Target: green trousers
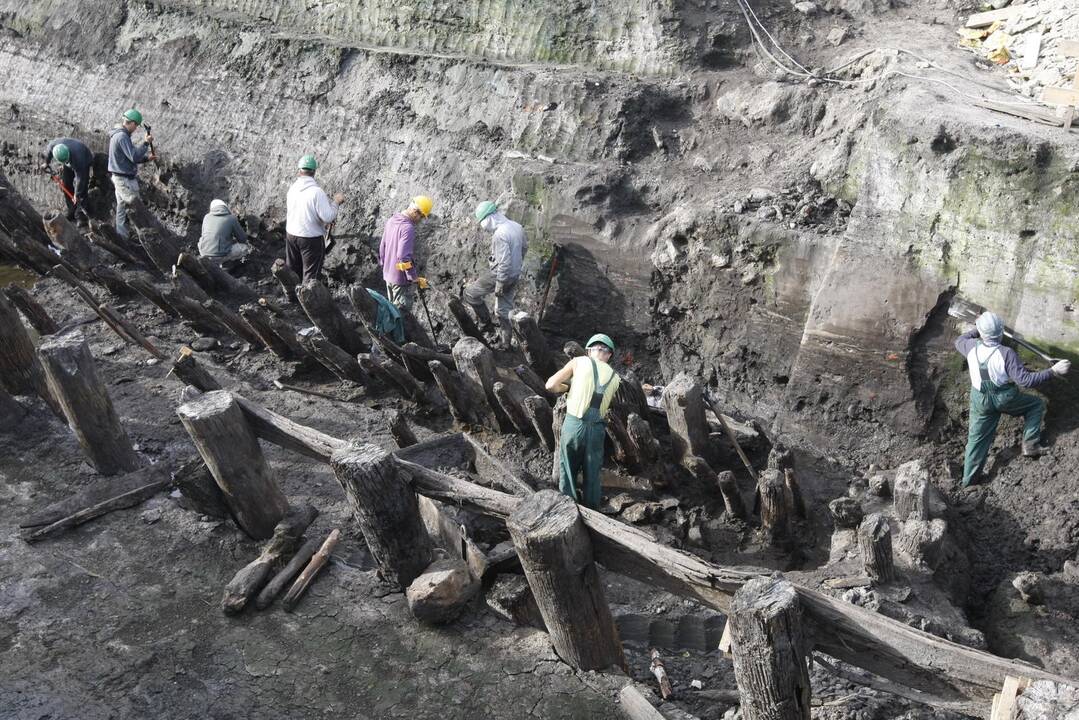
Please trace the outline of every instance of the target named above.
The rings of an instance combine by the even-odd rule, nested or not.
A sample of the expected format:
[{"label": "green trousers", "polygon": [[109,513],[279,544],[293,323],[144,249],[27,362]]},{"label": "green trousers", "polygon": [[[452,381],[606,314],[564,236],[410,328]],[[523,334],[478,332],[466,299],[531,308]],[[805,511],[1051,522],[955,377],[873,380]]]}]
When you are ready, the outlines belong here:
[{"label": "green trousers", "polygon": [[981,472],[995,437],[1001,414],[1024,417],[1024,441],[1036,442],[1040,439],[1041,423],[1045,410],[1045,401],[1036,396],[1020,392],[1015,384],[1010,384],[1002,387],[993,385],[985,391],[971,388],[968,441],[966,447],[962,485],[967,487],[974,477]]},{"label": "green trousers", "polygon": [[[560,474],[559,491],[590,508],[598,509],[601,499],[600,473],[603,463],[606,431],[604,422],[599,420],[583,420],[568,414],[562,426],[559,446],[560,460]],[[578,485],[577,478],[583,474],[583,485]]]}]

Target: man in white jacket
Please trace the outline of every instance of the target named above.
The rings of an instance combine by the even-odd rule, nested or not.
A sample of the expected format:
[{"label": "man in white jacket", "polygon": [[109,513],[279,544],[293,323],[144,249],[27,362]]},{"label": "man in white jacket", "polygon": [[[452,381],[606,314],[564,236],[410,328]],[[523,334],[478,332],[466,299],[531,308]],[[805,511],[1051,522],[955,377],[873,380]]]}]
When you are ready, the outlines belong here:
[{"label": "man in white jacket", "polygon": [[318,276],[321,271],[325,254],[325,237],[327,228],[336,220],[339,204],[345,199],[341,193],[336,193],[332,201],[314,179],[317,163],[314,155],[305,155],[300,159],[298,176],[287,192],[286,243],[286,265],[304,281]]},{"label": "man in white jacket", "polygon": [[499,334],[502,348],[510,349],[512,337],[510,321],[524,258],[527,252],[527,238],[521,225],[505,217],[493,201],[484,201],[477,206],[474,215],[483,230],[492,233],[491,254],[489,258],[489,271],[467,286],[464,292],[464,300],[471,305],[485,332],[493,329],[492,319],[484,299],[493,292],[495,296],[496,312],[499,319]]}]

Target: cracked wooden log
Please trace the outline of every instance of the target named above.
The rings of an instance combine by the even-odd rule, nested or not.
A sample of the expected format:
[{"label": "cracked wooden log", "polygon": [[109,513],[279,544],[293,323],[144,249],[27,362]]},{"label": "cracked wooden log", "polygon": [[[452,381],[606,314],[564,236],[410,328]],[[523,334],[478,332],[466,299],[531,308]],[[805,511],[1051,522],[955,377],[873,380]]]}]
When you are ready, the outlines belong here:
[{"label": "cracked wooden log", "polygon": [[672,451],[676,462],[681,463],[686,455],[695,455],[709,461],[713,459],[709,448],[708,427],[705,416],[705,407],[702,386],[697,380],[684,373],[680,374],[666,386],[663,397],[671,433]]},{"label": "cracked wooden log", "polygon": [[447,304],[447,307],[464,336],[472,339],[480,343],[485,347],[489,347],[486,339],[462,301],[458,298],[450,298]]},{"label": "cracked wooden log", "polygon": [[389,430],[395,442],[399,448],[409,447],[418,444],[418,440],[408,423],[406,416],[401,411],[393,411],[389,425]]},{"label": "cracked wooden log", "polygon": [[641,466],[645,468],[649,468],[656,464],[660,457],[660,446],[653,433],[650,423],[644,417],[632,411],[626,418],[626,429],[630,439],[635,447]]},{"label": "cracked wooden log", "polygon": [[703,488],[718,487],[723,499],[726,512],[730,516],[745,520],[748,516],[735,476],[731,471],[725,470],[717,474],[706,461],[698,456],[687,456],[682,463],[699,482]]},{"label": "cracked wooden log", "polygon": [[20,265],[29,270],[43,276],[47,275],[52,266],[56,263],[57,257],[43,245],[38,245],[32,241],[24,239],[20,240],[13,237],[4,232],[0,231],[0,255],[15,263]]},{"label": "cracked wooden log", "polygon": [[342,349],[325,338],[317,328],[306,328],[295,334],[296,341],[303,347],[303,349],[342,381],[353,382],[363,385],[369,384],[369,378],[356,359]]},{"label": "cracked wooden log", "polygon": [[24,288],[12,283],[4,289],[4,293],[10,301],[22,314],[39,335],[43,336],[55,333],[59,327],[42,305]]},{"label": "cracked wooden log", "polygon": [[482,424],[491,429],[499,432],[510,433],[514,431],[512,424],[499,407],[493,392],[493,386],[498,377],[492,351],[481,342],[471,337],[463,337],[453,346],[452,353],[464,385],[471,385],[470,394],[478,396],[483,401],[473,411],[474,415],[483,418]]},{"label": "cracked wooden log", "polygon": [[288,502],[279,489],[257,439],[236,399],[226,391],[216,389],[178,407],[177,413],[204,461],[224,494],[233,516],[241,529],[254,539],[263,540],[272,536],[275,527],[288,510]]},{"label": "cracked wooden log", "polygon": [[48,336],[37,350],[44,370],[50,392],[57,400],[69,425],[87,458],[97,471],[105,476],[137,470],[143,463],[133,448],[131,441],[114,408],[111,399],[99,374],[87,343],[80,331],[61,336]]},{"label": "cracked wooden log", "polygon": [[537,437],[541,440],[548,452],[553,452],[556,448],[553,429],[553,413],[550,405],[544,398],[538,395],[532,395],[524,399],[523,405]]},{"label": "cracked wooden log", "polygon": [[180,348],[178,357],[173,362],[172,372],[181,379],[184,384],[193,386],[204,392],[222,389],[217,380],[198,363],[195,357],[195,351],[190,347],[185,345]]},{"label": "cracked wooden log", "polygon": [[167,302],[164,295],[165,289],[157,285],[149,274],[136,271],[128,271],[120,273],[106,266],[98,266],[93,269],[93,274],[100,279],[103,274],[114,273],[134,291],[149,301],[167,315],[174,318],[179,317],[179,313]]},{"label": "cracked wooden log", "polygon": [[87,237],[92,244],[109,253],[121,261],[132,265],[152,267],[152,264],[140,245],[136,250],[117,235],[112,226],[96,221],[90,221],[91,232]]},{"label": "cracked wooden log", "polygon": [[333,452],[346,446],[346,442],[309,427],[302,425],[269,410],[237,393],[231,393],[256,435],[261,439],[289,450],[328,463]]},{"label": "cracked wooden log", "polygon": [[646,397],[640,382],[631,370],[621,370],[619,373],[620,381],[614,397],[611,403],[610,410],[624,420],[632,413],[645,417],[649,415],[649,408],[647,404]]},{"label": "cracked wooden log", "polygon": [[185,321],[197,332],[204,335],[231,335],[231,329],[210,310],[201,303],[209,302],[209,298],[203,302],[187,295],[176,287],[164,292],[164,300],[178,312],[181,318]]},{"label": "cracked wooden log", "polygon": [[885,584],[891,581],[895,578],[890,525],[887,519],[881,513],[874,513],[865,517],[859,527],[858,534],[858,542],[866,575],[872,580],[874,585]]},{"label": "cracked wooden log", "polygon": [[381,576],[387,583],[405,589],[434,560],[434,545],[421,516],[416,495],[403,478],[390,452],[370,444],[351,443],[333,454],[330,461],[334,473],[349,499],[369,549],[379,566]]},{"label": "cracked wooden log", "polygon": [[163,276],[168,277],[172,274],[173,270],[181,251],[179,245],[173,242],[172,238],[152,228],[139,228],[137,232],[140,244],[153,265]]},{"label": "cracked wooden log", "polygon": [[592,555],[591,541],[576,504],[572,499],[552,490],[541,490],[521,500],[506,522],[507,527],[554,647],[560,658],[572,667],[582,670],[603,670],[613,665],[625,669],[625,661],[617,630],[609,609]]},{"label": "cracked wooden log", "polygon": [[258,557],[250,563],[239,570],[225,587],[221,603],[222,609],[226,614],[235,614],[241,612],[253,596],[261,590],[274,567],[299,546],[305,532],[318,515],[318,510],[309,504],[298,507],[291,508],[274,529],[272,537],[263,547]]},{"label": "cracked wooden log", "polygon": [[896,518],[902,522],[910,518],[921,520],[929,520],[929,487],[930,483],[928,472],[920,461],[912,461],[901,465],[897,472],[893,487],[893,494]]},{"label": "cracked wooden log", "polygon": [[276,258],[271,267],[271,274],[279,283],[285,296],[289,302],[297,303],[298,299],[296,293],[296,288],[300,283],[300,279],[294,271],[288,267],[284,259]]},{"label": "cracked wooden log", "polygon": [[545,382],[530,366],[521,364],[515,367],[514,372],[520,380],[532,390],[536,394],[548,402],[552,405],[555,395],[546,389]]},{"label": "cracked wooden log", "polygon": [[211,298],[209,294],[194,280],[190,274],[178,266],[173,266],[170,278],[173,289],[186,297],[199,304]]},{"label": "cracked wooden log", "polygon": [[331,554],[340,539],[340,530],[334,529],[330,533],[282,599],[282,608],[287,612],[291,612],[295,607],[317,575],[328,561]]},{"label": "cracked wooden log", "polygon": [[510,421],[514,429],[522,435],[529,436],[533,434],[533,428],[531,419],[524,406],[524,400],[529,396],[530,392],[527,387],[519,383],[509,383],[498,381],[493,384],[493,393],[500,407]]},{"label": "cracked wooden log", "polygon": [[368,347],[352,322],[347,319],[338,307],[330,291],[319,280],[311,279],[299,284],[296,292],[299,303],[311,321],[322,333],[327,340],[343,349],[351,356],[367,351]]},{"label": "cracked wooden log", "polygon": [[60,250],[60,256],[65,260],[85,272],[94,265],[99,263],[98,255],[86,239],[65,216],[51,210],[42,216],[43,226],[53,245]]},{"label": "cracked wooden log", "polygon": [[[224,519],[232,517],[224,495],[203,460],[199,457],[191,460],[180,467],[173,475],[173,482],[181,494],[180,505],[186,509],[212,517]],[[187,386],[188,390],[193,386]]]},{"label": "cracked wooden log", "polygon": [[456,422],[464,424],[481,424],[475,419],[474,411],[479,401],[483,399],[478,393],[474,396],[471,391],[471,387],[466,385],[458,373],[450,369],[443,363],[438,360],[427,363],[435,380],[436,385],[448,402],[450,412]]},{"label": "cracked wooden log", "polygon": [[611,441],[615,451],[614,458],[632,473],[638,472],[641,467],[640,459],[635,445],[630,438],[627,430],[619,415],[609,412],[607,416],[606,431],[607,437]]},{"label": "cracked wooden log", "polygon": [[734,594],[729,616],[735,674],[741,700],[741,709],[745,720],[811,720],[811,688],[807,662],[808,644],[802,626],[802,610],[795,587],[777,574],[771,577],[757,578],[748,582]]},{"label": "cracked wooden log", "polygon": [[270,606],[281,592],[309,563],[312,558],[324,542],[316,536],[306,540],[287,563],[281,568],[259,593],[255,599],[255,608],[262,610]]},{"label": "cracked wooden log", "polygon": [[552,459],[552,481],[556,488],[559,484],[561,472],[561,460],[559,448],[562,426],[565,420],[567,413],[567,398],[566,394],[560,394],[552,411],[552,428],[554,443],[554,448]]},{"label": "cracked wooden log", "polygon": [[793,529],[792,524],[794,511],[792,495],[782,474],[776,470],[766,470],[759,475],[758,490],[760,497],[761,528],[768,542],[778,547],[784,547],[791,542]]},{"label": "cracked wooden log", "polygon": [[307,353],[296,340],[296,331],[285,321],[273,316],[260,304],[248,303],[240,307],[239,311],[242,318],[249,324],[265,345],[273,354],[283,360],[297,360],[305,357]]},{"label": "cracked wooden log", "polygon": [[554,373],[558,368],[546,339],[534,318],[526,312],[516,312],[511,315],[512,327],[528,363],[537,373],[548,376]]},{"label": "cracked wooden log", "polygon": [[180,252],[174,260],[175,265],[180,268],[185,272],[209,295],[216,294],[219,290],[213,277],[209,274],[208,269],[200,260],[197,256],[186,252]]},{"label": "cracked wooden log", "polygon": [[253,302],[259,299],[258,293],[243,280],[230,274],[217,260],[210,258],[196,258],[213,281],[218,294],[224,294],[240,302]]},{"label": "cracked wooden log", "polygon": [[430,404],[430,400],[427,395],[425,387],[401,365],[390,358],[385,356],[372,360],[385,376],[391,380],[391,386],[399,390],[404,397],[419,403]]},{"label": "cracked wooden log", "polygon": [[211,298],[203,303],[203,307],[234,334],[257,350],[266,346],[261,337],[247,322],[231,309],[215,299]]},{"label": "cracked wooden log", "polygon": [[0,432],[6,432],[14,429],[19,426],[26,415],[28,411],[0,384]]}]

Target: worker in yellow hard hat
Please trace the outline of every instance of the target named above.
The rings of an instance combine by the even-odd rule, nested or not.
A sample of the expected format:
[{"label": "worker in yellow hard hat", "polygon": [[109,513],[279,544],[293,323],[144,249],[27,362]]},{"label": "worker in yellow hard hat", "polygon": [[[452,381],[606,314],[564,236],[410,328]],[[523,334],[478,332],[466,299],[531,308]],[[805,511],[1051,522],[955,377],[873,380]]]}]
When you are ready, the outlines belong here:
[{"label": "worker in yellow hard hat", "polygon": [[379,259],[386,285],[388,299],[398,308],[411,309],[414,301],[414,285],[418,284],[422,287],[426,288],[426,279],[419,276],[414,250],[416,227],[421,221],[429,216],[433,208],[433,202],[430,197],[421,195],[413,198],[409,206],[405,211],[396,213],[387,221],[379,247]]}]

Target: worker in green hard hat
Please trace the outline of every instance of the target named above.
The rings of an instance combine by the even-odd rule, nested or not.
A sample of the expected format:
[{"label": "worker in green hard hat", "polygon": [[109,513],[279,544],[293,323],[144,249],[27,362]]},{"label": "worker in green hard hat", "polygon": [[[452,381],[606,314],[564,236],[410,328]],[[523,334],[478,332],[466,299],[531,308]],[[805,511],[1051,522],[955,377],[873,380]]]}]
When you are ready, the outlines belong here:
[{"label": "worker in green hard hat", "polygon": [[[52,140],[41,154],[43,161],[42,167],[60,186],[67,211],[66,218],[72,221],[78,219],[81,224],[88,218],[87,201],[91,170],[94,158],[93,153],[85,143],[73,138],[63,137]],[[52,165],[54,161],[60,164],[59,172],[53,170]]]},{"label": "worker in green hard hat", "polygon": [[308,154],[301,157],[297,166],[297,177],[287,192],[286,203],[286,265],[304,281],[315,278],[321,273],[326,251],[327,231],[337,218],[339,206],[344,200],[342,193],[336,193],[332,200],[314,178],[318,165],[314,155]]},{"label": "worker in green hard hat", "polygon": [[528,246],[527,238],[522,226],[503,215],[495,203],[489,200],[480,203],[475,209],[474,217],[484,231],[491,233],[491,252],[488,260],[489,270],[471,283],[464,289],[463,298],[473,309],[485,333],[493,330],[493,322],[484,298],[493,293],[495,297],[495,307],[499,324],[499,341],[502,348],[509,351],[512,338],[510,316],[513,308],[524,259]]},{"label": "worker in green hard hat", "polygon": [[135,145],[131,139],[131,135],[143,122],[142,114],[137,110],[132,108],[123,113],[121,126],[112,129],[109,134],[108,170],[112,178],[116,200],[115,223],[117,233],[124,238],[128,237],[126,221],[129,206],[139,198],[138,165],[157,158],[150,150],[153,139],[151,133],[146,133],[141,144]]},{"label": "worker in green hard hat", "polygon": [[[560,455],[560,491],[590,508],[597,509],[601,500],[600,471],[603,463],[606,432],[606,415],[619,386],[619,377],[609,363],[615,349],[614,343],[607,334],[595,334],[586,343],[587,356],[575,357],[546,381],[547,390],[556,393],[567,392],[566,416],[562,426],[558,451]],[[583,482],[578,482],[578,476],[583,476]]]}]

